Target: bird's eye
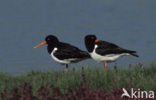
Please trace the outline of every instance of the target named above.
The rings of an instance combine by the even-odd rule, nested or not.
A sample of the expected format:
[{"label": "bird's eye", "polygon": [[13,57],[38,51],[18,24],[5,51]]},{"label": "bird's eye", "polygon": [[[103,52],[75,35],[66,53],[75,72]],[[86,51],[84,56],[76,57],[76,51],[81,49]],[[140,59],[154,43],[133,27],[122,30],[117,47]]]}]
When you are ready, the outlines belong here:
[{"label": "bird's eye", "polygon": [[91,39],[94,39],[94,37],[91,37]]}]

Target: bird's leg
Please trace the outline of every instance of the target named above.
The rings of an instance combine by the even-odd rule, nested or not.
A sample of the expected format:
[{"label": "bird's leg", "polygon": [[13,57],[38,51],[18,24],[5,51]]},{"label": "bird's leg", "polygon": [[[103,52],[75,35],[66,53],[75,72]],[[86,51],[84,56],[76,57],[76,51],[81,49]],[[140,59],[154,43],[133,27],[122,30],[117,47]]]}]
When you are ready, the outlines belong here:
[{"label": "bird's leg", "polygon": [[104,65],[104,69],[107,69],[107,62],[105,60]]},{"label": "bird's leg", "polygon": [[68,64],[66,64],[65,72],[68,72]]}]

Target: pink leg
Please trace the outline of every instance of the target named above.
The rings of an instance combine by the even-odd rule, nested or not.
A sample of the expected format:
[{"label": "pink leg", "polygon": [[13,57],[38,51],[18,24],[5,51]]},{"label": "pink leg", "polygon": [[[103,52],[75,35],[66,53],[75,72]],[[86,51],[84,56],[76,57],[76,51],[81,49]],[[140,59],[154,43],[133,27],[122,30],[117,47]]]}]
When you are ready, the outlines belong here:
[{"label": "pink leg", "polygon": [[107,69],[107,62],[105,60],[104,65],[104,69]]}]

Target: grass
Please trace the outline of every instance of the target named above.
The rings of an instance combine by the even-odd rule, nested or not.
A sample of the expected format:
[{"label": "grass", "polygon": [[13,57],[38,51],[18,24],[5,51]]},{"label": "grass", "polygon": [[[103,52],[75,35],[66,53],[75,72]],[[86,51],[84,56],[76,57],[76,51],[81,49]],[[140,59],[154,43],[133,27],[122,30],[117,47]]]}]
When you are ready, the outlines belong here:
[{"label": "grass", "polygon": [[70,71],[66,73],[62,72],[53,72],[55,71],[47,72],[37,72],[33,71],[29,73],[19,76],[12,76],[6,73],[0,73],[0,92],[3,91],[4,88],[7,88],[9,92],[10,91],[14,88],[16,88],[24,84],[24,83],[28,83],[32,88],[32,92],[34,93],[42,86],[48,83],[55,87],[59,87],[61,91],[65,92],[65,89],[74,89],[78,86],[83,82],[84,84],[83,83],[84,86],[88,84],[89,83],[91,88],[96,89],[100,89],[103,91],[110,90],[114,87],[119,88],[124,87],[128,87],[133,88],[131,87],[139,88],[143,88],[146,90],[151,90],[155,89],[156,91],[156,65],[154,64],[150,64],[152,65],[140,67],[136,66],[133,67],[128,69],[116,69],[118,70],[110,69],[105,70],[102,68],[90,68],[78,69],[73,72],[74,71]]}]

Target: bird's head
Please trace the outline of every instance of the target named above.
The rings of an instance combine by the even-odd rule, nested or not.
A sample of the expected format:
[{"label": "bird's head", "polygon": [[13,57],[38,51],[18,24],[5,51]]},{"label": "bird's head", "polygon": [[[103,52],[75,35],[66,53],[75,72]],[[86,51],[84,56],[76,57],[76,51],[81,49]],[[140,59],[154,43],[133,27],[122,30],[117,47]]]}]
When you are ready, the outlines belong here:
[{"label": "bird's head", "polygon": [[45,39],[45,41],[41,43],[34,47],[35,48],[37,48],[43,45],[47,44],[53,46],[51,45],[56,46],[59,42],[59,41],[57,37],[53,35],[48,35]]},{"label": "bird's head", "polygon": [[88,52],[92,52],[94,48],[95,43],[98,42],[98,41],[95,35],[88,35],[86,36],[85,37],[85,44],[88,51]]}]

